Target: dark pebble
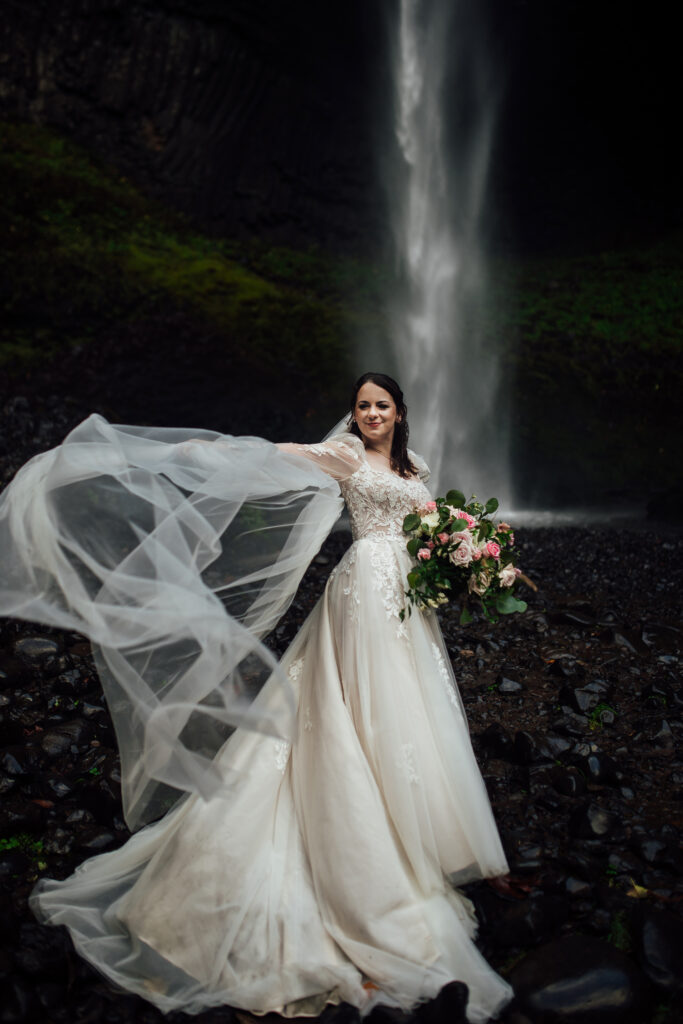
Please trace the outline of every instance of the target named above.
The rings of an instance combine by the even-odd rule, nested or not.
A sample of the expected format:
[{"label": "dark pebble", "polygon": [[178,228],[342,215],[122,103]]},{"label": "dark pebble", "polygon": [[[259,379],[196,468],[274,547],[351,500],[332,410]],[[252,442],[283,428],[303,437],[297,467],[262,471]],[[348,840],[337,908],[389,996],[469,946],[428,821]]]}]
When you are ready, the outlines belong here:
[{"label": "dark pebble", "polygon": [[554,789],[559,793],[566,796],[579,796],[586,792],[587,785],[585,777],[574,767],[566,767],[554,766],[551,770],[550,777],[551,783]]},{"label": "dark pebble", "polygon": [[58,725],[43,734],[41,741],[41,746],[44,752],[51,757],[58,757],[68,752],[72,746],[78,747],[90,741],[93,735],[92,727],[85,719],[76,718]]},{"label": "dark pebble", "polygon": [[647,910],[643,915],[639,930],[638,941],[638,950],[639,960],[644,970],[653,983],[663,990],[679,996],[683,994],[683,920],[666,911]]},{"label": "dark pebble", "polygon": [[503,676],[499,677],[498,690],[500,693],[507,694],[512,694],[521,692],[524,689],[521,683],[509,678]]},{"label": "dark pebble", "polygon": [[78,844],[79,848],[89,853],[98,853],[108,849],[119,842],[114,833],[105,829],[86,829],[79,839]]},{"label": "dark pebble", "polygon": [[583,839],[604,838],[613,833],[616,823],[614,817],[611,813],[593,802],[588,802],[577,808],[571,816],[569,822],[569,830],[572,835]]},{"label": "dark pebble", "polygon": [[7,879],[23,874],[27,869],[29,862],[27,857],[21,850],[15,849],[0,850],[0,878]]},{"label": "dark pebble", "polygon": [[603,940],[585,935],[569,935],[535,949],[510,973],[509,980],[515,991],[514,1009],[536,1024],[642,1024],[647,1006],[647,986],[639,969],[627,956]]},{"label": "dark pebble", "polygon": [[28,636],[14,642],[13,649],[14,653],[20,657],[32,661],[39,661],[48,657],[59,654],[59,644],[54,640],[46,638],[34,636]]},{"label": "dark pebble", "polygon": [[419,1006],[414,1016],[422,1024],[442,1024],[446,1022],[450,1024],[467,1024],[466,1008],[469,996],[468,987],[462,982],[454,981],[443,987],[435,998]]}]

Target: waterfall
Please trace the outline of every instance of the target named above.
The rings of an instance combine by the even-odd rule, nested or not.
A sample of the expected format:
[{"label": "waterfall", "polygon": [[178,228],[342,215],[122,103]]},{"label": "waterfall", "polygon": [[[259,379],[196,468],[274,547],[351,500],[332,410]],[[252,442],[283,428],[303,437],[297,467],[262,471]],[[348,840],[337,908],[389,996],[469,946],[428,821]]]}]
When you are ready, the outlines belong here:
[{"label": "waterfall", "polygon": [[482,325],[486,280],[481,240],[489,161],[495,114],[494,82],[481,19],[484,4],[458,0],[401,0],[399,21],[394,25],[395,155],[388,182],[397,261],[397,281],[389,306],[392,359],[407,397],[414,448],[424,453],[432,467],[435,488],[454,486],[484,498],[492,494],[507,499],[506,446],[502,424],[498,364]]}]

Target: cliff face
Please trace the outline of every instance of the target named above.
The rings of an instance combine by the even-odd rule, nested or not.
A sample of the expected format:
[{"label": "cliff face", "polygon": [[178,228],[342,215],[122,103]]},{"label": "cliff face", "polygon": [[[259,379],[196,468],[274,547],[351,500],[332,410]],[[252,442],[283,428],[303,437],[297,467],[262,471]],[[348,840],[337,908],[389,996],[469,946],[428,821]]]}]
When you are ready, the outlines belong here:
[{"label": "cliff face", "polygon": [[210,230],[235,234],[260,233],[282,240],[315,240],[340,246],[377,235],[380,217],[376,200],[370,114],[382,39],[378,6],[354,0],[336,4],[273,0],[66,0],[6,0],[0,29],[0,114],[59,127]]}]

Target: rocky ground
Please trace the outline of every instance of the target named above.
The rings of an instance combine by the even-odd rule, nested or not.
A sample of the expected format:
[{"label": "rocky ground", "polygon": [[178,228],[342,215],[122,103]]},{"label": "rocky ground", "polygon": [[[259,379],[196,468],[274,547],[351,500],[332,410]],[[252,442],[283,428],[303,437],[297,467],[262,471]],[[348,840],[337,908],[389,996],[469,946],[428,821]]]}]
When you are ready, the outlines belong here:
[{"label": "rocky ground", "polygon": [[[517,533],[524,568],[540,589],[528,593],[529,611],[492,625],[482,619],[461,628],[454,612],[441,619],[468,713],[476,752],[487,784],[512,871],[509,879],[467,887],[481,920],[480,945],[487,958],[513,983],[518,997],[504,1018],[510,1024],[553,1022],[664,1024],[683,1020],[678,1004],[683,990],[683,771],[679,744],[683,722],[681,689],[683,536],[663,526],[526,529]],[[1,1022],[160,1022],[164,1017],[141,999],[116,992],[75,954],[65,933],[36,924],[26,900],[38,876],[65,877],[86,857],[122,844],[128,835],[121,816],[116,746],[87,642],[76,634],[62,634],[29,624],[0,619],[0,903],[5,943],[0,955]],[[29,407],[18,406],[0,427],[0,479],[5,482],[24,458],[64,432],[71,414],[56,408],[34,422]],[[311,567],[293,605],[272,640],[283,650],[309,611],[350,538],[342,532],[333,534]],[[463,988],[455,984],[418,1014],[425,1024],[463,1021]],[[345,1007],[326,1010],[326,1024],[346,1024],[356,1013]],[[227,1008],[199,1015],[198,1024],[230,1021],[235,1014]],[[377,1009],[377,1024],[401,1015]],[[177,1024],[190,1018],[174,1013]]]}]

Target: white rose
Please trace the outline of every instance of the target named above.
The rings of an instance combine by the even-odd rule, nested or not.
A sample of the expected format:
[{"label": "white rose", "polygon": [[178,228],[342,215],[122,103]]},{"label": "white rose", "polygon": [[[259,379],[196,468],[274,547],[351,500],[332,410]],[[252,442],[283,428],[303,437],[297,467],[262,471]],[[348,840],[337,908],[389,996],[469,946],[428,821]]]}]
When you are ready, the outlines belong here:
[{"label": "white rose", "polygon": [[421,517],[421,524],[431,529],[435,528],[439,523],[439,515],[438,511],[435,511]]},{"label": "white rose", "polygon": [[515,568],[509,565],[501,569],[498,576],[499,581],[501,588],[506,588],[512,586],[516,578]]}]

